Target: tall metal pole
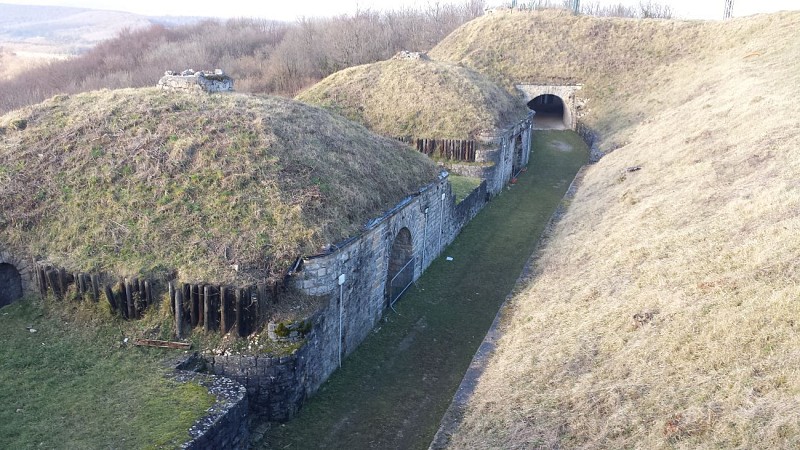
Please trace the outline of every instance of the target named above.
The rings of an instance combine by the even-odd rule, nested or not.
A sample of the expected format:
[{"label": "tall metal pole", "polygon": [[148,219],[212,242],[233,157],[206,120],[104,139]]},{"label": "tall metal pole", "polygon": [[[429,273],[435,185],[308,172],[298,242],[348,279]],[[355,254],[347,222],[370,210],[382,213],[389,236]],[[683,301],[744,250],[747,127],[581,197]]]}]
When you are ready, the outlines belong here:
[{"label": "tall metal pole", "polygon": [[725,8],[723,18],[725,20],[732,18],[733,2],[735,0],[725,0]]}]

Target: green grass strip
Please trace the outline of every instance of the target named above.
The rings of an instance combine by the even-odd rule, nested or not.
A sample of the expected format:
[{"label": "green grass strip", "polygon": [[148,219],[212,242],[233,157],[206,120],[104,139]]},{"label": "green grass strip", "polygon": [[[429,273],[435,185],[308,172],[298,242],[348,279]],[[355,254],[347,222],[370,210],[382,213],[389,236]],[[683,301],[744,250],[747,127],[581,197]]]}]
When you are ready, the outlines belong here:
[{"label": "green grass strip", "polygon": [[0,309],[0,445],[4,449],[47,448],[117,449],[174,448],[189,439],[188,430],[195,420],[203,416],[215,400],[208,390],[195,383],[179,383],[165,377],[169,370],[159,362],[168,354],[167,350],[123,346],[123,327],[132,326],[124,323],[115,326],[104,319],[92,324],[76,324],[46,312],[40,301],[27,299]]},{"label": "green grass strip", "polygon": [[577,135],[570,131],[535,132],[534,149],[528,172],[520,176],[518,183],[493,200],[462,232],[454,242],[395,306],[398,313],[388,311],[380,325],[305,406],[298,418],[286,424],[271,426],[258,446],[265,448],[427,448],[474,354],[536,245],[538,239],[577,171],[587,160],[587,148]]}]

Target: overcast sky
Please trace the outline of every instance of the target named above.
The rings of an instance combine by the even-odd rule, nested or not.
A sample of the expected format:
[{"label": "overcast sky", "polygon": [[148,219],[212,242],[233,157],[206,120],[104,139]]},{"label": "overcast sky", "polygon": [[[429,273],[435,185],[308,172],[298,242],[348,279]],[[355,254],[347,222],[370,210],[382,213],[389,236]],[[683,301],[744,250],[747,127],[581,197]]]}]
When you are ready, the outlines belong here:
[{"label": "overcast sky", "polygon": [[[263,0],[258,2],[251,0],[202,1],[162,0],[0,0],[0,3],[33,4],[84,7],[88,8],[127,11],[147,15],[185,15],[219,17],[259,17],[282,20],[293,20],[300,17],[326,16],[353,12],[357,9],[395,9],[401,7],[425,7],[436,2],[432,0],[304,0],[289,1]],[[658,3],[671,5],[676,17],[696,19],[717,19],[722,17],[725,0],[653,0]],[[739,16],[793,9],[800,9],[800,0],[734,0],[734,15]],[[617,4],[638,5],[639,0],[582,0],[583,3]],[[461,0],[442,0],[438,3],[461,3]],[[493,0],[488,0],[488,4],[497,3]],[[523,4],[527,0],[517,0]]]}]

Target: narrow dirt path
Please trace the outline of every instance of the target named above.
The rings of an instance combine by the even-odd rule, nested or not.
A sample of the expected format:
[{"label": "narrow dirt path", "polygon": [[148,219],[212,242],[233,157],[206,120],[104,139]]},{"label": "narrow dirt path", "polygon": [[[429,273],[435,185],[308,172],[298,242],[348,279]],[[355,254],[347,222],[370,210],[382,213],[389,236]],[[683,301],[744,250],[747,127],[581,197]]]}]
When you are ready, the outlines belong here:
[{"label": "narrow dirt path", "polygon": [[549,219],[578,170],[587,160],[587,149],[576,133],[569,131],[541,131],[534,135],[534,150],[528,172],[522,175],[517,183],[491,202],[462,232],[454,242],[395,306],[397,313],[388,310],[381,324],[305,406],[299,417],[286,424],[271,425],[255,448],[286,449],[316,448],[377,449],[427,448],[467,369],[502,303],[512,288]]}]

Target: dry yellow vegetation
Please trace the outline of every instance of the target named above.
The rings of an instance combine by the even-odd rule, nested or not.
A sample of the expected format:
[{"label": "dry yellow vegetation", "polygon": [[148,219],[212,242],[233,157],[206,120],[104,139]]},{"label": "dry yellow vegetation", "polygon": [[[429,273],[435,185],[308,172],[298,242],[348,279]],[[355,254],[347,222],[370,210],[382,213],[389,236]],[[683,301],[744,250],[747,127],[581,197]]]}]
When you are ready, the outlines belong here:
[{"label": "dry yellow vegetation", "polygon": [[[720,22],[692,22],[590,18],[548,13],[487,16],[463,26],[432,53],[462,62],[507,83],[526,75],[568,77],[585,82],[591,109],[584,119],[604,134],[604,150],[620,147],[584,172],[576,194],[534,259],[532,275],[520,288],[503,312],[502,335],[450,444],[456,448],[794,448],[800,447],[800,104],[800,12],[763,15]],[[530,65],[538,60],[550,67]]]},{"label": "dry yellow vegetation", "polygon": [[359,232],[367,221],[434,180],[439,173],[431,159],[394,140],[378,136],[360,126],[324,110],[283,98],[239,94],[199,95],[175,93],[148,88],[98,91],[68,96],[64,95],[0,116],[0,246],[24,257],[38,257],[72,270],[101,271],[119,275],[177,276],[179,280],[251,283],[264,279],[279,279],[297,256],[317,253],[322,247]]},{"label": "dry yellow vegetation", "polygon": [[528,111],[520,101],[486,77],[473,70],[453,64],[423,59],[407,60],[394,59],[376,63],[358,66],[335,73],[298,95],[296,99],[335,111],[354,121],[361,123],[377,133],[394,137],[415,137],[445,139],[472,139],[482,131],[493,128],[502,129],[525,117]]}]

